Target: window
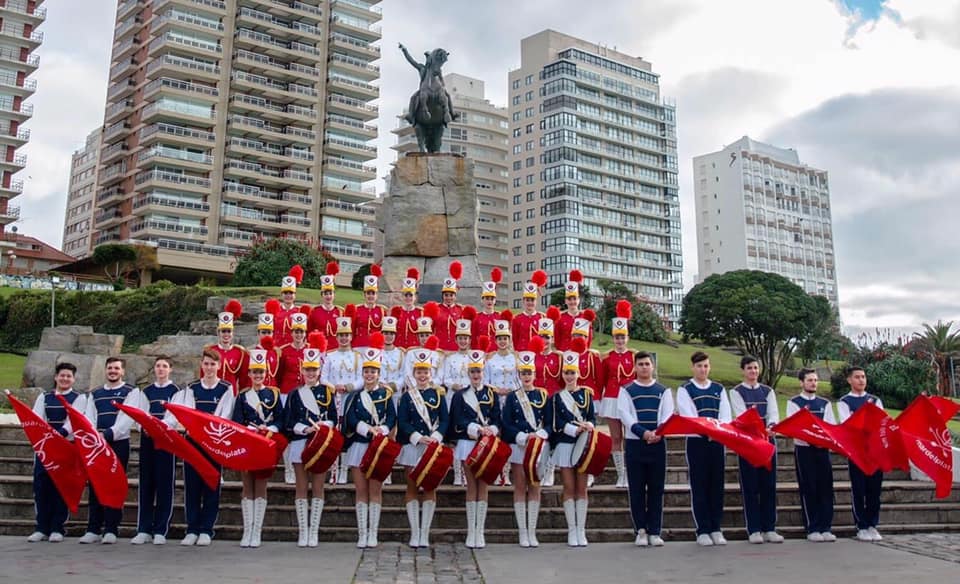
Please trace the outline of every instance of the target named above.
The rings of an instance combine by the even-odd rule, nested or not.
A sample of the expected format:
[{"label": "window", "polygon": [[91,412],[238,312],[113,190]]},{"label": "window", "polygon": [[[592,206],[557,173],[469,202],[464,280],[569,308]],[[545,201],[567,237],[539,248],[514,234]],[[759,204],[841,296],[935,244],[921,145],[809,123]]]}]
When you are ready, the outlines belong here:
[{"label": "window", "polygon": [[519,239],[521,236],[521,230],[518,228],[513,230],[513,238],[515,239]]},{"label": "window", "polygon": [[526,184],[529,185],[533,184],[534,182],[534,175],[530,174],[531,175],[527,175],[526,180]]},{"label": "window", "polygon": [[518,310],[521,308],[521,300],[519,299],[514,299],[513,302],[513,309]]},{"label": "window", "polygon": [[530,140],[531,141],[527,141],[525,146],[525,150],[530,151],[534,150],[534,141]]},{"label": "window", "polygon": [[520,104],[520,95],[518,94],[519,95],[514,95],[512,99],[512,105],[516,105],[515,106]]},{"label": "window", "polygon": [[514,178],[513,181],[513,187],[520,187],[521,183],[521,179],[519,178]]},{"label": "window", "polygon": [[521,117],[521,113],[519,111],[513,113],[512,118],[514,122],[520,121]]},{"label": "window", "polygon": [[521,212],[519,211],[514,211],[513,214],[513,221],[520,221],[521,217]]},{"label": "window", "polygon": [[533,117],[533,116],[535,112],[534,108],[530,107],[529,107],[525,109],[524,116],[527,118]]},{"label": "window", "polygon": [[513,137],[516,138],[520,137],[522,134],[522,130],[519,128],[517,128],[513,130]]},{"label": "window", "polygon": [[528,157],[525,162],[525,166],[528,168],[534,166],[535,162],[535,157]]},{"label": "window", "polygon": [[531,236],[535,235],[536,231],[534,226],[528,226],[526,230],[526,234],[527,236]]},{"label": "window", "polygon": [[515,79],[512,83],[512,89],[519,89],[520,85],[520,81],[519,79]]},{"label": "window", "polygon": [[521,252],[521,248],[520,246],[516,246],[512,248],[512,255],[515,256],[519,256]]},{"label": "window", "polygon": [[521,195],[518,194],[513,196],[513,204],[515,205],[519,205],[521,201]]},{"label": "window", "polygon": [[524,283],[519,280],[513,282],[513,291],[518,292],[522,290],[523,284]]},{"label": "window", "polygon": [[531,203],[534,199],[535,195],[535,191],[530,191],[526,193],[526,201]]},{"label": "window", "polygon": [[521,170],[522,166],[522,162],[518,160],[513,162],[513,171],[517,171]]},{"label": "window", "polygon": [[525,129],[525,133],[528,134],[532,133],[534,125],[532,124],[528,124]]},{"label": "window", "polygon": [[519,273],[521,272],[522,264],[518,263],[517,263],[513,265],[512,269],[513,273]]},{"label": "window", "polygon": [[527,219],[531,219],[535,218],[535,209],[531,208],[528,208],[526,212],[526,217]]},{"label": "window", "polygon": [[521,153],[523,148],[521,144],[515,144],[513,148],[513,154],[519,154]]},{"label": "window", "polygon": [[533,75],[527,75],[525,78],[525,85],[531,85],[533,81]]},{"label": "window", "polygon": [[526,253],[529,254],[535,253],[535,244],[527,244],[526,249]]},{"label": "window", "polygon": [[532,91],[527,91],[525,95],[525,101],[530,102],[528,101],[532,101],[534,96],[534,92]]},{"label": "window", "polygon": [[536,265],[534,261],[530,261],[526,263],[526,271],[531,272],[536,269],[535,265]]}]

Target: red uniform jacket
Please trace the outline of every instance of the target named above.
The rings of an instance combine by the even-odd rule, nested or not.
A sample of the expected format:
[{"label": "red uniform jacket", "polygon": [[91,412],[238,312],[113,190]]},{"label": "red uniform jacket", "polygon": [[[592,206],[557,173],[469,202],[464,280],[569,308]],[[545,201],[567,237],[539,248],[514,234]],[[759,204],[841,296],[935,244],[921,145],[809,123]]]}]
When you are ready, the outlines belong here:
[{"label": "red uniform jacket", "polygon": [[[279,368],[279,350],[275,347],[274,349],[266,352],[267,361],[266,376],[263,384],[267,387],[277,387],[277,376]],[[254,348],[259,349],[263,349],[263,347],[259,344]]]},{"label": "red uniform jacket", "polygon": [[515,351],[527,351],[530,339],[538,335],[539,323],[540,318],[544,317],[543,313],[537,312],[531,315],[522,312],[514,316],[511,324],[513,345]]},{"label": "red uniform jacket", "polygon": [[[277,347],[281,347],[286,344],[292,342],[292,334],[289,316],[300,311],[300,307],[295,306],[288,310],[281,305],[280,309],[277,313],[274,320],[274,338]],[[264,385],[271,386],[274,384],[268,383]]]},{"label": "red uniform jacket", "polygon": [[280,349],[279,364],[277,376],[278,383],[277,386],[283,394],[288,394],[303,384],[301,373],[302,358],[303,352],[307,345],[302,348],[298,349],[291,344],[287,344]]},{"label": "red uniform jacket", "polygon": [[598,351],[592,350],[588,350],[580,355],[579,363],[580,367],[580,374],[579,385],[589,387],[593,390],[593,397],[598,400],[601,399],[602,391],[604,384],[602,359]]},{"label": "red uniform jacket", "polygon": [[628,349],[622,353],[618,353],[614,350],[610,351],[603,360],[603,371],[604,385],[603,398],[617,398],[620,388],[635,380],[636,376],[634,366],[634,351]]},{"label": "red uniform jacket", "polygon": [[541,354],[537,355],[535,363],[536,370],[534,386],[546,389],[549,395],[551,396],[558,392],[563,386],[561,376],[561,365],[562,359],[560,353],[554,351],[546,354]]},{"label": "red uniform jacket", "polygon": [[248,354],[244,348],[238,345],[233,345],[228,349],[224,349],[218,344],[206,346],[206,349],[212,349],[219,353],[221,358],[218,376],[223,380],[231,384],[233,388],[234,396],[238,393],[240,389],[249,386],[250,383],[247,374],[248,358]]},{"label": "red uniform jacket", "polygon": [[422,316],[422,308],[416,307],[408,311],[399,306],[394,306],[391,310],[391,314],[397,318],[397,330],[395,344],[398,348],[406,349],[418,346],[417,329],[417,319]]},{"label": "red uniform jacket", "polygon": [[368,347],[370,344],[370,335],[381,330],[382,327],[383,317],[387,315],[387,310],[385,306],[377,304],[372,307],[365,304],[355,306],[355,313],[352,320],[353,336],[351,345],[355,348],[360,347]]},{"label": "red uniform jacket", "polygon": [[458,351],[455,336],[456,328],[456,321],[462,318],[463,306],[459,304],[448,306],[440,303],[438,313],[437,320],[434,324],[434,334],[438,337],[439,343],[439,349],[445,351]]},{"label": "red uniform jacket", "polygon": [[488,336],[491,341],[495,339],[494,321],[500,319],[500,314],[496,312],[492,313],[479,312],[472,322],[471,329],[472,338],[471,345],[471,349],[487,351],[488,347],[484,346],[480,346],[479,341],[480,336],[484,335]]},{"label": "red uniform jacket", "polygon": [[[570,350],[569,345],[571,338],[571,332],[574,323],[574,319],[578,317],[582,318],[583,310],[575,316],[564,310],[555,326],[555,348],[559,351],[566,351]],[[588,343],[588,347],[592,345],[593,335],[592,327],[587,338]]]},{"label": "red uniform jacket", "polygon": [[325,309],[322,305],[315,305],[309,315],[308,324],[308,332],[318,331],[324,334],[326,338],[328,347],[337,347],[336,331],[337,329],[336,319],[342,315],[342,309],[336,305],[330,310]]}]

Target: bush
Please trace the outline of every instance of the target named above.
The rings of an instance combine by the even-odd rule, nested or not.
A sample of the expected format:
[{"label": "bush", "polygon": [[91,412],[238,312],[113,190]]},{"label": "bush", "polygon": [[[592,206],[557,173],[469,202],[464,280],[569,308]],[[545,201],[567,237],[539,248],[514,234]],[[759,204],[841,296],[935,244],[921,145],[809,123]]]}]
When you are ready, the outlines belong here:
[{"label": "bush", "polygon": [[301,286],[308,288],[320,288],[320,276],[325,274],[326,263],[335,259],[328,252],[317,246],[295,239],[275,238],[256,242],[239,261],[235,270],[232,285],[240,287],[261,286],[279,286],[283,276],[287,275],[291,267],[298,264],[304,269],[304,275]]},{"label": "bush", "polygon": [[351,288],[354,290],[363,290],[364,280],[365,277],[370,274],[372,264],[367,263],[360,266],[360,267],[353,275],[351,279]]},{"label": "bush", "polygon": [[[935,372],[928,362],[913,359],[899,352],[890,352],[886,349],[872,353],[876,356],[866,363],[853,363],[864,367],[868,382],[868,391],[880,397],[886,407],[903,409],[918,395],[923,391],[932,391],[936,385]],[[831,377],[832,396],[837,400],[850,390],[843,369],[838,369]],[[881,360],[875,357],[882,356]]]}]

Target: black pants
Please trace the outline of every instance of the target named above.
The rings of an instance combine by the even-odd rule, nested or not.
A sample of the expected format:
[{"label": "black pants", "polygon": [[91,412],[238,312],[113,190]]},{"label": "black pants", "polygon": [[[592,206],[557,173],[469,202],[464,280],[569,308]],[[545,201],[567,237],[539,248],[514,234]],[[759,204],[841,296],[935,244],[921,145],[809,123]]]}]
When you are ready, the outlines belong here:
[{"label": "black pants", "polygon": [[173,503],[175,472],[175,457],[170,453],[156,448],[152,439],[145,434],[141,434],[140,451],[140,471],[138,499],[138,533],[166,536],[171,518]]},{"label": "black pants", "polygon": [[[184,506],[187,526],[186,533],[191,534],[206,534],[213,537],[214,533],[214,525],[219,514],[220,494],[220,485],[218,484],[216,489],[211,489],[189,463],[184,462]],[[219,472],[222,468],[207,455],[198,444],[189,440],[210,462]]]},{"label": "black pants", "polygon": [[876,527],[879,521],[881,488],[882,488],[883,473],[878,471],[871,475],[866,475],[861,469],[850,461],[848,465],[852,491],[852,507],[853,517],[858,530]]},{"label": "black pants", "polygon": [[[104,507],[100,502],[91,484],[89,491],[89,510],[87,531],[97,534],[106,533],[117,535],[120,522],[122,518],[122,508],[116,508]],[[107,444],[114,452],[125,470],[128,465],[130,448],[129,439],[113,441],[107,440]]]},{"label": "black pants", "polygon": [[693,511],[697,535],[709,534],[721,530],[724,500],[725,450],[723,444],[701,437],[688,437],[686,443],[686,453]]},{"label": "black pants", "polygon": [[833,472],[829,451],[821,448],[810,446],[795,446],[795,463],[800,493],[804,524],[807,534],[831,532],[834,507]]},{"label": "black pants", "polygon": [[662,440],[654,444],[647,444],[644,440],[625,439],[625,463],[629,487],[629,502],[635,533],[645,529],[648,535],[659,535],[661,531],[666,464],[666,442]]},{"label": "black pants", "polygon": [[42,464],[35,457],[34,466],[34,474],[33,489],[35,502],[36,530],[48,536],[52,533],[64,534],[64,525],[69,516],[67,505]]},{"label": "black pants", "polygon": [[777,457],[774,453],[770,470],[760,467],[755,467],[740,456],[739,461],[739,475],[743,499],[745,520],[748,534],[763,532],[775,531],[777,515],[776,506],[776,491]]}]

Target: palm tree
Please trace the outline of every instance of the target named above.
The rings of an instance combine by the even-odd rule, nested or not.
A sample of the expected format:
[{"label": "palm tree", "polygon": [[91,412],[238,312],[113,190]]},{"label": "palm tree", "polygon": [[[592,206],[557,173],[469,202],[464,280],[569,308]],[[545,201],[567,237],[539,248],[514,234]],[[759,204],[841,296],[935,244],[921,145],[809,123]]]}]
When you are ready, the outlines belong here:
[{"label": "palm tree", "polygon": [[952,332],[954,321],[943,322],[939,320],[934,326],[924,323],[922,332],[914,333],[914,337],[923,348],[931,354],[931,359],[936,369],[938,378],[938,391],[941,395],[950,394],[951,382],[950,368],[951,364],[951,356],[960,356],[960,330]]}]

